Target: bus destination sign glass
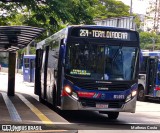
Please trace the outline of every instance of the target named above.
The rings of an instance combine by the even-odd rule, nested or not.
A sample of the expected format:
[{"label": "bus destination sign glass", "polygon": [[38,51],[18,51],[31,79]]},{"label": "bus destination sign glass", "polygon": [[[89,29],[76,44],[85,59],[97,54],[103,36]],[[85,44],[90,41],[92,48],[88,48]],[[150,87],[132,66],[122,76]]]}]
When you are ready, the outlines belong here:
[{"label": "bus destination sign glass", "polygon": [[138,38],[138,37],[136,33],[137,32],[131,31],[127,31],[119,30],[113,29],[115,30],[109,29],[93,29],[89,28],[91,29],[83,28],[73,28],[71,31],[71,36],[75,37],[79,37],[94,38],[98,38],[113,39],[119,40],[130,41],[139,41],[137,40]]},{"label": "bus destination sign glass", "polygon": [[79,36],[82,37],[87,37],[102,38],[112,38],[117,39],[128,40],[129,38],[129,34],[127,32],[113,31],[106,31],[98,30],[94,30],[80,29]]}]

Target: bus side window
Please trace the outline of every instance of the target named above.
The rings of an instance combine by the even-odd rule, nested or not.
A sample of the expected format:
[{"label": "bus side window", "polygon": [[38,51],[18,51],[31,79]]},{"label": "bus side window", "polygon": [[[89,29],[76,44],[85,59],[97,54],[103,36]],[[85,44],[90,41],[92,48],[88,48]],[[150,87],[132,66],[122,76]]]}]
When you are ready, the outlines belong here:
[{"label": "bus side window", "polygon": [[50,61],[49,61],[51,68],[58,70],[57,69],[58,65],[59,51],[59,40],[56,40],[55,42],[54,40],[51,46],[49,51],[49,55]]},{"label": "bus side window", "polygon": [[46,51],[44,51],[43,53],[42,62],[41,66],[42,64],[41,68],[43,68],[41,70],[43,71],[44,70],[45,62]]},{"label": "bus side window", "polygon": [[148,57],[145,57],[144,55],[140,68],[141,73],[142,72],[146,72],[147,68],[147,63]]}]

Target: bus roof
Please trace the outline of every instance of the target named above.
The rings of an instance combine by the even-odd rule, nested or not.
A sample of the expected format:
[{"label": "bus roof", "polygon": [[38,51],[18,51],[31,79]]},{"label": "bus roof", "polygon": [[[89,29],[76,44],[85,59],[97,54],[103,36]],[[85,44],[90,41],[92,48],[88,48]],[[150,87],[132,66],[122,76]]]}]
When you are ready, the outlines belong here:
[{"label": "bus roof", "polygon": [[47,41],[53,40],[59,37],[63,37],[61,38],[65,37],[66,34],[67,36],[67,28],[69,27],[62,29],[54,34],[43,40],[37,43],[37,45],[36,49],[38,49],[42,47],[45,43]]},{"label": "bus roof", "polygon": [[109,26],[95,25],[71,25],[66,28],[74,27],[87,28],[94,28],[98,29],[96,28],[103,29],[105,28],[110,29],[122,30],[129,31],[134,31],[135,33],[135,31],[130,29],[124,28],[115,27]]},{"label": "bus roof", "polygon": [[110,30],[116,30],[130,32],[134,32],[139,33],[136,31],[125,28],[112,27],[108,26],[93,25],[71,25],[69,26],[68,26],[65,28],[59,31],[47,38],[38,43],[37,42],[37,46],[36,49],[43,48],[41,47],[45,44],[46,40],[47,42],[51,40],[54,40],[58,38],[66,38],[68,34],[68,30],[74,28],[85,28],[94,29],[105,30],[103,29]]}]

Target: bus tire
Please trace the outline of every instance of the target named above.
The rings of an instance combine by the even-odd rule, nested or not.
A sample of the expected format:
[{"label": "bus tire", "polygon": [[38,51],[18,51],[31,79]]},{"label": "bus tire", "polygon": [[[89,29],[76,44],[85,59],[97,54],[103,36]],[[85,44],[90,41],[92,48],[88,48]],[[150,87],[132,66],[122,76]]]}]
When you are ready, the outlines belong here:
[{"label": "bus tire", "polygon": [[138,101],[145,101],[147,99],[145,97],[144,90],[143,86],[139,86],[141,87],[138,87],[138,91],[137,98]]},{"label": "bus tire", "polygon": [[114,120],[118,118],[119,114],[119,112],[108,112],[107,115],[108,113],[108,118]]}]

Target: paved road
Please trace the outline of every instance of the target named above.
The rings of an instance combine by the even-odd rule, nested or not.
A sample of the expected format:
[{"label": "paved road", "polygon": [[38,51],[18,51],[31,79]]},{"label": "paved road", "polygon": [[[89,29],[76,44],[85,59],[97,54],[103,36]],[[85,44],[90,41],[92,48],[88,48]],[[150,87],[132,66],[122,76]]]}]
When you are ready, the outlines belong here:
[{"label": "paved road", "polygon": [[[114,120],[109,120],[107,117],[107,115],[100,114],[97,112],[77,112],[73,112],[69,114],[69,112],[65,114],[62,115],[65,119],[72,123],[79,123],[79,129],[96,129],[94,130],[101,129],[109,129],[113,127],[115,130],[115,128],[120,129],[131,128],[131,125],[137,124],[140,126],[144,124],[148,124],[146,125],[153,124],[159,124],[160,127],[160,104],[152,103],[137,102],[137,110],[135,114],[127,113],[120,113],[120,115],[118,119],[113,121]],[[112,126],[115,124],[130,124],[130,125],[124,126],[123,125],[119,127],[120,126]]]},{"label": "paved road", "polygon": [[[69,127],[72,129],[78,128],[80,133],[85,133],[92,132],[96,133],[98,132],[102,133],[109,132],[121,132],[128,133],[128,132],[132,133],[136,132],[142,132],[149,133],[147,132],[153,133],[160,132],[160,130],[133,130],[122,130],[125,129],[130,129],[132,125],[133,126],[140,126],[136,128],[147,128],[147,125],[151,125],[160,127],[160,102],[155,102],[152,101],[148,102],[137,102],[136,113],[133,114],[129,113],[120,113],[120,115],[118,119],[113,121],[114,120],[108,120],[107,115],[101,114],[97,112],[84,111],[78,112],[74,111],[68,112],[60,112],[59,115],[67,121],[70,122]],[[16,75],[16,92],[19,93],[26,93],[32,96],[36,99],[38,99],[38,97],[34,95],[34,91],[33,88],[34,84],[24,83],[22,77],[22,75]],[[1,89],[2,87],[4,92],[8,88],[6,87],[7,79],[7,75],[3,73],[1,73],[0,77],[0,81],[4,81],[0,83]],[[67,125],[63,125],[67,127],[68,127],[68,123]],[[25,86],[28,86],[26,90]],[[115,126],[113,126],[117,124],[119,125]],[[124,127],[124,124],[128,124],[126,125]],[[115,129],[117,130],[112,130]]]}]

